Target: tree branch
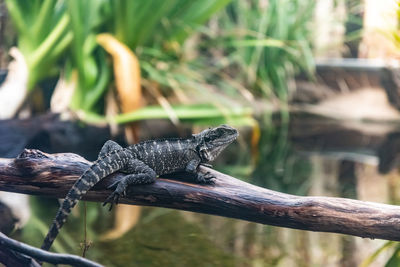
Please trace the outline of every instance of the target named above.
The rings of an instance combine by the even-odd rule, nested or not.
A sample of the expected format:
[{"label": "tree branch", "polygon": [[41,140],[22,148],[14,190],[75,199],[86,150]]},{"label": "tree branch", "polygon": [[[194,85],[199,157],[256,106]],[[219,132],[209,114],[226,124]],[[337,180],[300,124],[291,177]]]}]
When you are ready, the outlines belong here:
[{"label": "tree branch", "polygon": [[[4,259],[9,260],[12,256],[6,253],[14,253],[13,256],[21,258],[23,257],[25,259],[13,259],[13,264],[16,264],[16,266],[40,266],[37,262],[32,259],[33,258],[43,261],[55,264],[67,264],[75,266],[96,267],[100,267],[104,266],[94,262],[78,256],[66,254],[54,253],[49,252],[44,250],[33,247],[18,241],[12,239],[0,232],[0,248],[2,248],[0,255],[0,260],[3,260],[2,256],[5,255]],[[22,265],[21,260],[25,261]],[[22,254],[15,254],[20,253]]]},{"label": "tree branch", "polygon": [[[155,184],[132,186],[128,189],[127,197],[121,198],[120,203],[164,207],[217,215],[277,226],[314,231],[339,233],[363,237],[375,238],[400,241],[400,207],[396,206],[341,198],[323,197],[305,197],[286,194],[255,186],[202,166],[202,171],[210,171],[217,177],[215,185],[199,185],[180,180],[157,179]],[[25,150],[17,159],[0,159],[0,190],[62,198],[64,197],[74,182],[91,163],[76,154],[48,154],[35,150]],[[102,181],[86,194],[83,199],[94,201],[103,201],[112,191],[105,189],[117,179],[121,178],[124,174],[114,174]]]}]

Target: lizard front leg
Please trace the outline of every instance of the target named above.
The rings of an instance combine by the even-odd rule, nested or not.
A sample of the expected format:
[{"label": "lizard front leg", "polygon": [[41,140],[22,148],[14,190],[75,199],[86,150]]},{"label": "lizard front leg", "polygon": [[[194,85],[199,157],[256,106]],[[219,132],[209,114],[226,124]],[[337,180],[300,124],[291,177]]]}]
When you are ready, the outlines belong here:
[{"label": "lizard front leg", "polygon": [[116,189],[106,200],[103,204],[103,206],[110,202],[110,211],[113,204],[118,204],[119,198],[122,195],[126,195],[126,190],[129,185],[140,184],[146,184],[154,182],[157,176],[156,172],[151,168],[147,165],[141,161],[137,159],[131,159],[121,171],[121,172],[129,174],[120,179],[107,188]]},{"label": "lizard front leg", "polygon": [[200,158],[196,157],[196,158],[191,160],[186,166],[185,171],[191,173],[195,175],[195,180],[197,183],[208,184],[213,184],[215,176],[208,172],[204,174],[198,171],[198,166],[199,166],[201,162]]}]

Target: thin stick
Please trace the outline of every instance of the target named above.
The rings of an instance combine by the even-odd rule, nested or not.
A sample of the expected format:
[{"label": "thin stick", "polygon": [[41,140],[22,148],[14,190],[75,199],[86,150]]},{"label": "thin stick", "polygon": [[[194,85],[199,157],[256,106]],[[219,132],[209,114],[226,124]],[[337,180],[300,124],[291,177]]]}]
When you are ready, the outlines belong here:
[{"label": "thin stick", "polygon": [[84,204],[83,202],[84,210],[84,217],[83,215],[84,223],[84,241],[82,245],[83,246],[82,257],[85,257],[86,255],[86,253],[90,246],[91,245],[90,242],[87,241],[87,206],[86,201]]}]

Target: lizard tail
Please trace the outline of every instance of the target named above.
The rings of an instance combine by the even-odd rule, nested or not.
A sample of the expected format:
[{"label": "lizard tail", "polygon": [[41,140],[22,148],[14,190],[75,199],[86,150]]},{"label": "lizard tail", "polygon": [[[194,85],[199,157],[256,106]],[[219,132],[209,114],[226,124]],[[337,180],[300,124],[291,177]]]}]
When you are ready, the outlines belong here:
[{"label": "lizard tail", "polygon": [[88,190],[89,190],[99,181],[109,175],[123,168],[129,159],[129,153],[127,153],[123,150],[119,150],[110,153],[98,160],[86,170],[82,176],[78,179],[67,194],[58,211],[49,231],[46,236],[42,245],[41,249],[48,251],[57,236],[71,210]]}]

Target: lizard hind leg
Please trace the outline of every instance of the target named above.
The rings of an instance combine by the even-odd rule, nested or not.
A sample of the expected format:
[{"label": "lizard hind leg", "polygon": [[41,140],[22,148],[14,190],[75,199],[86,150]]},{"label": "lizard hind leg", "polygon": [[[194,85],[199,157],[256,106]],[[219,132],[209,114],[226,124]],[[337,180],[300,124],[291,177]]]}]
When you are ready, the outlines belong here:
[{"label": "lizard hind leg", "polygon": [[102,158],[108,154],[113,151],[123,150],[123,147],[122,147],[117,143],[111,140],[107,140],[109,141],[106,141],[100,151],[99,156],[98,154],[98,159],[100,159]]},{"label": "lizard hind leg", "polygon": [[110,189],[114,189],[114,192],[107,198],[103,204],[104,207],[108,203],[110,203],[110,211],[112,208],[113,204],[118,204],[119,198],[121,195],[124,196],[126,195],[126,190],[129,185],[147,184],[155,181],[157,175],[155,171],[147,165],[139,160],[136,159],[129,161],[127,165],[122,171],[129,174],[125,176],[121,179],[115,182],[111,186],[107,187]]}]

